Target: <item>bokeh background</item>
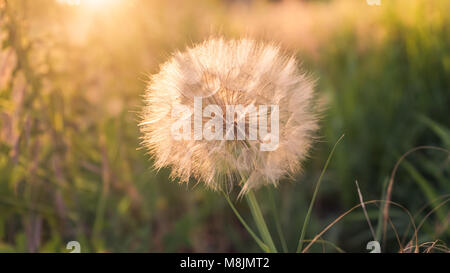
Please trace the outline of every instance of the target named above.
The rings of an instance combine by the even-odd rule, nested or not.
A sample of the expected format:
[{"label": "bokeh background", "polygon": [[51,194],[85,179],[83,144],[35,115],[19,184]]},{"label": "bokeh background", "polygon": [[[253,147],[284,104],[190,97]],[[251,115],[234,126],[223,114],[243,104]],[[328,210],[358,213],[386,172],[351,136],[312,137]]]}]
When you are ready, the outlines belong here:
[{"label": "bokeh background", "polygon": [[[340,215],[359,203],[355,180],[359,182],[364,200],[384,199],[387,183],[396,163],[402,155],[417,146],[430,145],[450,150],[450,0],[381,0],[381,6],[371,6],[364,0],[318,1],[196,0],[0,0],[0,252],[67,252],[67,241],[79,240],[82,252],[221,252],[260,251],[220,194],[205,189],[200,185],[180,185],[168,179],[168,170],[155,171],[148,156],[139,146],[139,117],[144,89],[149,75],[157,72],[160,64],[169,58],[171,53],[213,36],[221,35],[228,38],[249,37],[276,42],[300,59],[304,68],[317,78],[317,90],[327,105],[322,123],[321,137],[305,167],[305,171],[293,179],[284,181],[273,192],[276,208],[290,251],[294,251],[315,183],[334,143],[345,132],[345,137],[338,146],[322,183],[306,238],[311,239]],[[422,224],[418,232],[419,243],[435,242],[436,246],[450,243],[449,219],[450,163],[448,152],[423,148],[408,155],[399,166],[394,181],[392,200],[402,205],[411,213],[416,225]],[[366,243],[373,239],[361,208],[347,215],[321,237],[329,243],[315,244],[311,252],[366,252]],[[414,234],[407,212],[392,206],[389,215],[395,230],[389,225],[384,237],[380,223],[380,203],[367,205],[368,214],[385,251],[400,251]],[[274,210],[266,188],[256,192],[274,237],[276,233],[273,223]],[[235,191],[232,195],[239,211],[253,225],[245,200],[235,199]]]}]

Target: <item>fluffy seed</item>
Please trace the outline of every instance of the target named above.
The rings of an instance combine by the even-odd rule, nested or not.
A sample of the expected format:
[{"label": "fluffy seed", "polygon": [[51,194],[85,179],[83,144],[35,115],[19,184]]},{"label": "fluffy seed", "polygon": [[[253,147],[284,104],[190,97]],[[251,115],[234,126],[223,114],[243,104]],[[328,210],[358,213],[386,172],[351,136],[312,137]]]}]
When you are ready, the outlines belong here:
[{"label": "fluffy seed", "polygon": [[[183,52],[175,53],[170,60],[162,65],[159,73],[152,76],[145,95],[145,105],[140,126],[142,134],[142,144],[153,156],[155,168],[170,167],[172,178],[178,178],[182,182],[188,182],[191,177],[203,182],[210,188],[218,190],[238,184],[242,187],[241,193],[268,184],[277,185],[280,179],[301,169],[301,163],[308,154],[318,127],[318,121],[314,95],[314,83],[304,72],[299,71],[299,66],[294,57],[284,54],[276,45],[259,43],[249,39],[234,40],[210,39]],[[256,111],[257,123],[253,122],[251,114],[226,116],[227,108],[229,106],[241,105],[246,109],[269,109],[267,120],[269,130],[266,135],[258,134],[257,139],[251,138],[251,132],[258,132],[262,126],[260,121],[266,118]],[[235,136],[234,140],[197,138],[213,118],[218,118],[223,121],[218,128],[208,128],[219,139],[221,131]],[[275,149],[264,150],[262,145],[274,139],[274,127],[273,120],[275,105],[278,110],[278,138]],[[184,132],[183,137],[174,138],[174,125],[181,122],[190,132]],[[205,115],[205,109],[210,105],[224,116]],[[194,105],[201,98],[200,116],[195,116]],[[174,115],[175,109],[186,109],[181,115]],[[239,131],[241,139],[237,137]]]}]

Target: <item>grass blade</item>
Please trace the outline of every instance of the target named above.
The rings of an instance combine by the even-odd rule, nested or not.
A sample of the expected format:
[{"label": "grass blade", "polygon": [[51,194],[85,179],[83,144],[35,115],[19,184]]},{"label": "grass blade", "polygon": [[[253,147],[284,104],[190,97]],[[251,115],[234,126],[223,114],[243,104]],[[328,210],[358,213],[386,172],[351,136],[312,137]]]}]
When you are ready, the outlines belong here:
[{"label": "grass blade", "polygon": [[306,230],[312,210],[322,179],[325,172],[328,166],[334,152],[339,142],[343,139],[344,135],[342,135],[337,141],[333,147],[328,157],[324,167],[321,173],[317,182],[309,208],[305,217],[304,223],[301,232],[296,252],[299,253],[302,251],[302,247],[305,234]]}]

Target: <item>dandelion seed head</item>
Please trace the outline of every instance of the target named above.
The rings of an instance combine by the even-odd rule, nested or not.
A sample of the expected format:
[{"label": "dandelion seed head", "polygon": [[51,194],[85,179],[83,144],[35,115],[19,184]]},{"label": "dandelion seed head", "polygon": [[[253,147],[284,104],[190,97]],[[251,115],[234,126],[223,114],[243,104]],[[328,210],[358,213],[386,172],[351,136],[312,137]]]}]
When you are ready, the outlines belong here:
[{"label": "dandelion seed head", "polygon": [[[319,126],[314,91],[314,82],[305,72],[301,71],[295,58],[285,53],[275,44],[267,44],[250,39],[230,40],[214,38],[181,52],[176,53],[160,67],[160,72],[152,76],[145,95],[145,105],[140,126],[142,134],[142,144],[153,156],[155,168],[171,167],[171,178],[177,178],[182,182],[187,182],[192,178],[202,182],[208,187],[215,190],[224,190],[238,184],[242,187],[241,194],[267,184],[277,185],[281,178],[291,175],[301,170],[301,163],[307,157]],[[277,105],[279,110],[279,122],[278,145],[276,149],[269,151],[261,151],[261,146],[269,135],[264,138],[255,140],[248,140],[251,125],[249,116],[243,118],[245,126],[245,139],[237,140],[173,139],[171,127],[181,117],[172,117],[172,112],[176,107],[183,106],[193,110],[194,97],[202,97],[203,109],[209,105],[217,105],[225,114],[227,105],[241,105],[245,107],[267,105]],[[186,113],[183,118],[194,125],[193,111]],[[202,116],[202,124],[207,123],[209,119]]]}]

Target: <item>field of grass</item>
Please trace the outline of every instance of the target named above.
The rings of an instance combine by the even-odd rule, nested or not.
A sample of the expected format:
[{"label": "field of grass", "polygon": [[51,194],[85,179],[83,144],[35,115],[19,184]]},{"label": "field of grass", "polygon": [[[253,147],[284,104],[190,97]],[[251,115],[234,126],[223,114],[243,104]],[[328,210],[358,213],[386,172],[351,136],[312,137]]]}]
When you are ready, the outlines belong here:
[{"label": "field of grass", "polygon": [[[276,42],[296,56],[317,80],[317,91],[325,107],[319,139],[303,172],[290,180],[283,181],[278,188],[261,188],[256,194],[273,235],[278,234],[274,218],[278,218],[289,250],[293,252],[318,178],[331,149],[341,135],[346,134],[337,147],[322,181],[305,238],[311,240],[338,217],[360,202],[355,182],[357,179],[364,201],[389,199],[406,208],[390,205],[386,230],[383,223],[384,202],[374,202],[367,205],[367,212],[383,251],[395,252],[407,248],[416,227],[418,242],[426,252],[434,241],[435,251],[443,250],[450,242],[450,106],[450,2],[446,0],[382,0],[381,6],[370,6],[363,0],[310,1],[140,0],[115,0],[103,5],[70,5],[56,0],[0,0],[0,252],[66,252],[67,241],[79,241],[83,252],[229,252],[260,251],[220,194],[206,189],[200,184],[180,185],[169,179],[169,170],[155,171],[146,151],[140,148],[139,113],[143,105],[142,98],[148,79],[172,53],[212,36],[249,37]],[[335,224],[309,251],[316,252],[367,252],[365,244],[373,239],[362,208],[357,208]],[[251,217],[246,202],[236,198],[238,190],[231,195],[239,212],[247,219]],[[385,196],[391,181],[392,195]],[[281,242],[274,236],[276,245],[281,249]]]}]

